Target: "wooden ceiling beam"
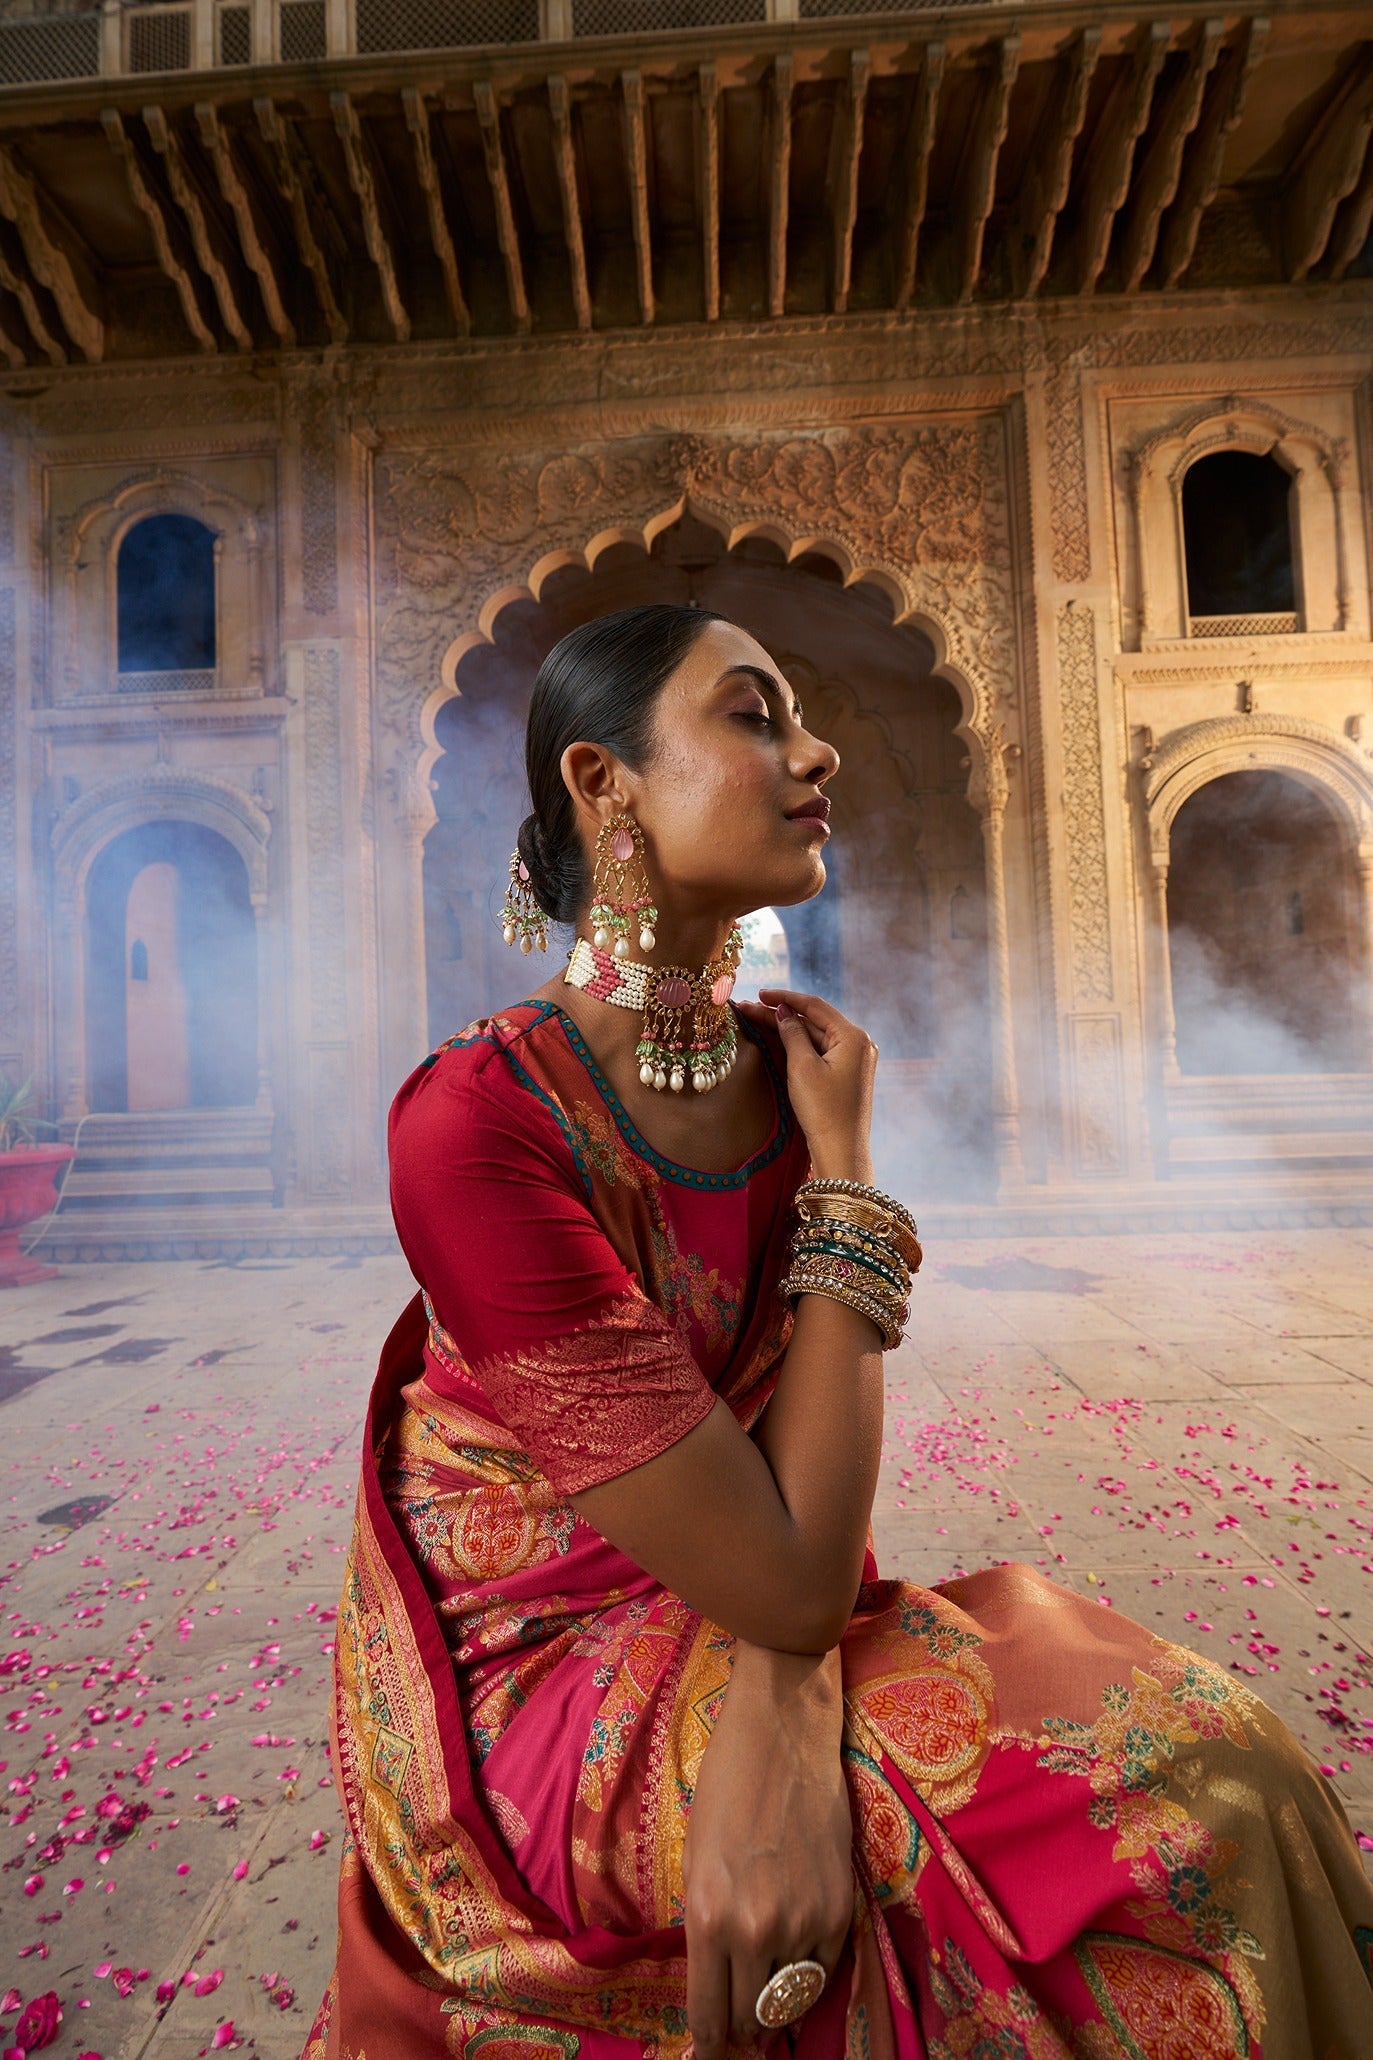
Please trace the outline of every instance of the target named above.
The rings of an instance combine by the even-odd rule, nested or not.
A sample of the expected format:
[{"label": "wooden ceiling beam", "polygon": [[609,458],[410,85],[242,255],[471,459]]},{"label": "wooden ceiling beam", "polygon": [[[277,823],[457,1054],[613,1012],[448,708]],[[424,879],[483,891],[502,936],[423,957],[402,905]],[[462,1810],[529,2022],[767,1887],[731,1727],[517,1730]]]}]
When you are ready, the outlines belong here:
[{"label": "wooden ceiling beam", "polygon": [[997,164],[1008,126],[1011,93],[1018,74],[1021,48],[1019,34],[1012,33],[1003,39],[996,52],[994,72],[987,85],[979,111],[967,175],[961,182],[955,229],[955,295],[960,304],[971,300],[981,275],[985,232],[995,196]]},{"label": "wooden ceiling beam", "polygon": [[720,223],[720,139],[718,71],[715,62],[701,64],[698,71],[698,94],[700,114],[700,145],[699,204],[702,235],[704,316],[707,322],[718,321],[720,309],[719,227]]},{"label": "wooden ceiling beam", "polygon": [[1105,265],[1115,219],[1127,195],[1134,150],[1148,120],[1156,83],[1169,47],[1171,32],[1168,20],[1151,21],[1136,44],[1129,66],[1102,111],[1087,159],[1078,251],[1077,291],[1084,296],[1093,293]]},{"label": "wooden ceiling beam", "polygon": [[1163,226],[1160,287],[1167,292],[1180,282],[1192,260],[1202,219],[1219,187],[1226,143],[1242,115],[1250,80],[1264,52],[1270,28],[1269,17],[1253,16],[1246,21],[1237,41],[1226,48],[1212,74],[1199,123],[1186,151],[1177,193]]},{"label": "wooden ceiling beam", "polygon": [[15,226],[32,276],[51,293],[70,339],[89,362],[100,362],[105,352],[106,327],[101,310],[102,297],[95,275],[76,239],[60,226],[54,209],[8,147],[0,146],[0,212]]},{"label": "wooden ceiling beam", "polygon": [[926,45],[916,88],[908,133],[906,160],[906,192],[897,262],[895,306],[899,312],[908,310],[914,295],[921,234],[927,209],[929,174],[947,47],[938,39]]},{"label": "wooden ceiling beam", "polygon": [[335,91],[329,96],[334,125],[342,147],[350,184],[360,211],[367,251],[379,275],[384,303],[397,343],[409,342],[412,324],[400,287],[397,242],[383,196],[380,175],[352,99],[346,91]]},{"label": "wooden ceiling beam", "polygon": [[327,259],[315,232],[314,212],[306,196],[291,153],[286,126],[273,100],[261,95],[253,103],[260,132],[266,145],[274,181],[289,213],[299,258],[309,273],[332,344],[342,344],[348,340],[348,326],[337,300]]},{"label": "wooden ceiling beam", "polygon": [[531,326],[531,315],[512,200],[500,132],[499,110],[490,80],[480,79],[473,82],[472,92],[477,115],[487,174],[496,216],[498,239],[505,268],[508,292],[516,329],[526,334]]},{"label": "wooden ceiling beam", "polygon": [[1077,34],[1060,64],[1050,104],[1030,155],[1012,235],[1013,258],[1019,277],[1019,292],[1026,298],[1035,298],[1048,269],[1056,226],[1068,194],[1075,145],[1084,124],[1091,85],[1101,51],[1101,29],[1090,25]]},{"label": "wooden ceiling beam", "polygon": [[19,333],[21,326],[21,317],[16,307],[12,308],[5,299],[0,298],[0,354],[11,369],[18,370],[26,368],[29,362],[27,339]]},{"label": "wooden ceiling beam", "polygon": [[1332,282],[1339,282],[1362,249],[1373,227],[1373,141],[1369,142],[1363,168],[1358,184],[1345,202],[1333,228],[1329,249],[1328,276]]},{"label": "wooden ceiling beam", "polygon": [[188,329],[203,352],[214,355],[219,349],[218,339],[206,320],[200,306],[195,277],[184,253],[176,220],[147,175],[134,140],[125,129],[121,115],[114,109],[103,110],[100,122],[114,155],[122,162],[130,197],[149,225],[160,269],[173,285]]},{"label": "wooden ceiling beam", "polygon": [[592,328],[592,313],[579,194],[568,82],[562,74],[549,76],[547,85],[554,140],[554,154],[559,184],[565,243],[570,271],[574,312],[579,330],[586,332]]},{"label": "wooden ceiling beam", "polygon": [[171,193],[185,223],[198,264],[213,289],[224,327],[241,351],[252,351],[254,341],[240,296],[237,264],[216,220],[209,215],[185,159],[179,138],[159,106],[144,107],[141,116],[152,142],[164,163]]},{"label": "wooden ceiling beam", "polygon": [[68,352],[49,320],[43,303],[45,291],[31,278],[18,236],[9,221],[0,219],[0,286],[12,296],[21,313],[34,343],[52,365],[61,366],[68,362]]},{"label": "wooden ceiling beam", "polygon": [[1281,250],[1288,279],[1294,284],[1304,280],[1324,254],[1339,205],[1357,186],[1373,126],[1373,49],[1365,48],[1364,55],[1353,63],[1340,91],[1315,125],[1281,203]]},{"label": "wooden ceiling beam", "polygon": [[431,245],[440,267],[450,317],[457,335],[468,336],[471,330],[471,317],[463,291],[454,243],[451,235],[434,148],[429,108],[420,89],[408,86],[402,89],[401,99],[411,140],[416,173],[425,201]]},{"label": "wooden ceiling beam", "polygon": [[1142,164],[1133,170],[1121,248],[1123,289],[1131,294],[1139,288],[1154,259],[1163,214],[1176,196],[1185,147],[1201,116],[1207,84],[1221,49],[1225,25],[1221,18],[1208,18],[1200,24],[1183,73],[1168,96]]},{"label": "wooden ceiling beam", "polygon": [[268,324],[281,345],[288,349],[295,346],[295,328],[286,311],[282,285],[282,263],[234,160],[229,140],[212,103],[198,102],[194,110],[201,142],[215,173],[221,196],[233,220],[243,261],[256,278]]},{"label": "wooden ceiling beam", "polygon": [[857,216],[859,174],[864,134],[867,89],[871,71],[870,52],[865,48],[851,50],[847,78],[842,91],[833,228],[834,252],[833,311],[839,314],[847,310],[851,282],[854,231]]},{"label": "wooden ceiling beam", "polygon": [[642,73],[635,68],[621,74],[626,160],[641,320],[647,326],[654,322],[656,312],[652,270],[651,224],[649,201],[645,106]]},{"label": "wooden ceiling beam", "polygon": [[771,117],[768,230],[768,304],[771,318],[780,318],[785,313],[790,176],[791,126],[794,62],[790,51],[778,53],[772,68],[770,105]]}]

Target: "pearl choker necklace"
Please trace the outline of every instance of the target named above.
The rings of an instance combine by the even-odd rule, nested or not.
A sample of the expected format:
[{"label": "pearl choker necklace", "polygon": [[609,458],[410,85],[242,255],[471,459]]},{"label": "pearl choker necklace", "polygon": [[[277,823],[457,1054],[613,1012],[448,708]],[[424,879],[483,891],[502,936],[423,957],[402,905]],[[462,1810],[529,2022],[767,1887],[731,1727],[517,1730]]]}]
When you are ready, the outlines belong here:
[{"label": "pearl choker necklace", "polygon": [[611,1005],[643,1012],[643,1032],[636,1047],[641,1082],[660,1091],[682,1092],[689,1077],[696,1092],[707,1092],[728,1076],[737,1058],[738,1038],[736,1020],[729,1006],[737,966],[742,955],[742,936],[737,927],[732,928],[722,957],[709,961],[696,976],[683,967],[657,967],[617,957],[582,937],[577,940],[564,975],[565,982]]}]

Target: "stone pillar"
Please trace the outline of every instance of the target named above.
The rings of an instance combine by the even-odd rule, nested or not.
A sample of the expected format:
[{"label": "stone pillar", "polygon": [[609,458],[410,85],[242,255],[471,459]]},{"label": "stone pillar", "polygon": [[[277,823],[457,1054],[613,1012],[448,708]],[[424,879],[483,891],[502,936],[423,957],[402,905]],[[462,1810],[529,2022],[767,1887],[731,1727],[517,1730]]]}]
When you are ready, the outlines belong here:
[{"label": "stone pillar", "polygon": [[382,1009],[381,1040],[383,1077],[391,1093],[429,1048],[429,1038],[423,867],[425,838],[437,819],[431,794],[416,770],[392,764],[386,771],[384,789],[390,804],[386,840],[388,849],[382,871],[379,907]]},{"label": "stone pillar", "polygon": [[1373,1069],[1373,846],[1361,843],[1355,855],[1359,902],[1358,918],[1367,1014],[1365,1028],[1366,1064]]},{"label": "stone pillar", "polygon": [[268,951],[267,913],[268,896],[265,887],[250,895],[254,921],[257,978],[256,1067],[255,1108],[261,1112],[271,1111],[273,1105],[270,1076],[268,1017],[270,965]]},{"label": "stone pillar", "polygon": [[86,1032],[84,981],[85,967],[84,925],[74,886],[64,881],[56,888],[54,935],[55,1015],[58,1045],[57,1068],[62,1120],[76,1120],[88,1113],[85,1054]]},{"label": "stone pillar", "polygon": [[1162,1077],[1166,1085],[1180,1078],[1176,1052],[1176,1030],[1171,968],[1167,898],[1167,884],[1169,865],[1167,852],[1151,846],[1150,857],[1150,877],[1157,991],[1157,1014]]},{"label": "stone pillar", "polygon": [[985,856],[990,1001],[992,1012],[993,1127],[999,1193],[1025,1185],[1020,1146],[1020,1112],[1013,1029],[1012,983],[1004,860],[1004,815],[1010,791],[1005,762],[1004,725],[996,722],[982,745],[980,814]]}]

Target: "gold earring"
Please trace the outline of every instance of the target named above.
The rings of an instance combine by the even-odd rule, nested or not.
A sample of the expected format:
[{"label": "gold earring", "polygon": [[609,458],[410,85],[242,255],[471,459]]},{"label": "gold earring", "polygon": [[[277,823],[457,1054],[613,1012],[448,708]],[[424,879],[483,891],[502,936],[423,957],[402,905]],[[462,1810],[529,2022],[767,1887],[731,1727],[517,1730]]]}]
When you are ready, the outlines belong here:
[{"label": "gold earring", "polygon": [[536,901],[528,869],[517,850],[511,854],[509,869],[509,883],[502,912],[503,935],[506,945],[513,946],[518,942],[521,953],[529,954],[536,944],[541,953],[547,949],[547,917]]},{"label": "gold earring", "polygon": [[630,932],[637,922],[639,947],[646,952],[654,949],[659,912],[652,900],[644,864],[642,831],[632,817],[622,812],[608,820],[599,831],[596,842],[590,913],[594,945],[621,960],[630,957]]}]

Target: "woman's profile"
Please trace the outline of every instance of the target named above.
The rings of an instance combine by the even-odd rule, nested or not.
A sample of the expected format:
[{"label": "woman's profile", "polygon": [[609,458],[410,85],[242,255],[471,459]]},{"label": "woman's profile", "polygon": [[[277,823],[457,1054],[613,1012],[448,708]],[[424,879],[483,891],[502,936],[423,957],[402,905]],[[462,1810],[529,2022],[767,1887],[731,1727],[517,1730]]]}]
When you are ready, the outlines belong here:
[{"label": "woman's profile", "polygon": [[1373,2052],[1373,1896],[1340,1804],[1279,1720],[1228,1672],[1015,1564],[927,1588],[879,1577],[868,1540],[882,1436],[882,1353],[919,1322],[919,1244],[906,1209],[874,1185],[869,1133],[877,1053],[867,1034],[821,997],[766,988],[757,1004],[732,999],[742,915],[804,902],[824,887],[829,783],[839,767],[766,652],[740,628],[700,610],[653,605],[594,620],[564,637],[539,670],[526,733],[532,812],[521,827],[502,920],[523,971],[553,919],[576,929],[568,964],[525,999],[452,1035],[404,1081],[389,1115],[392,1210],[419,1291],[387,1338],[371,1403],[335,1652],[334,1766],[347,1817],[337,1960],[305,2060],[715,2059],[767,2039],[804,2060],[1366,2060]]}]

